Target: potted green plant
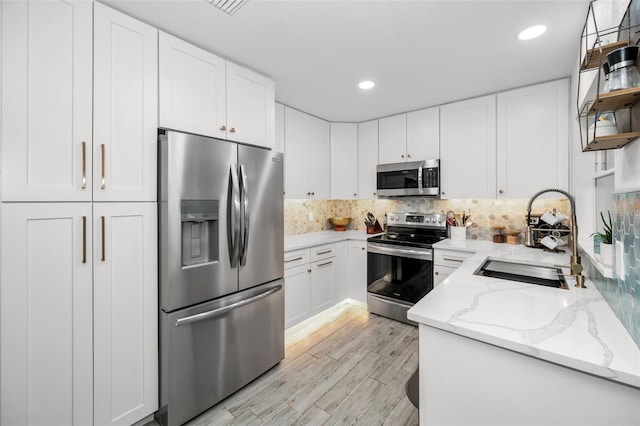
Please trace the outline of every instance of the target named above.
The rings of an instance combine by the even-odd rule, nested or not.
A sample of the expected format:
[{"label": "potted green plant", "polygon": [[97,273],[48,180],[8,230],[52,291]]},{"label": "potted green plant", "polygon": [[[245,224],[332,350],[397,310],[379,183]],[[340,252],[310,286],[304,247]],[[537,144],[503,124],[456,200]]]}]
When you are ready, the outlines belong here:
[{"label": "potted green plant", "polygon": [[611,214],[608,210],[608,221],[604,216],[603,212],[599,212],[601,217],[603,226],[603,232],[597,232],[593,234],[599,238],[601,242],[600,245],[600,262],[604,265],[608,266],[612,266],[613,254],[613,224]]}]

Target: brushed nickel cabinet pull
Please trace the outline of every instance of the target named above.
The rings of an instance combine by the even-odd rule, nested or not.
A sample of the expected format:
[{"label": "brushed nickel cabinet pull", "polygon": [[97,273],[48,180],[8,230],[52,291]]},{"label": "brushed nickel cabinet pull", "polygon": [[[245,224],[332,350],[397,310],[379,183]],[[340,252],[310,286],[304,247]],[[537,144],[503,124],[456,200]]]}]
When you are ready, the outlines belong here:
[{"label": "brushed nickel cabinet pull", "polygon": [[102,236],[101,247],[101,261],[105,262],[105,216],[101,216],[101,232]]},{"label": "brushed nickel cabinet pull", "polygon": [[460,262],[460,263],[464,262],[464,259],[460,259],[452,258],[443,257],[443,260],[447,261],[451,261]]},{"label": "brushed nickel cabinet pull", "polygon": [[332,250],[325,250],[327,251],[317,252],[317,255],[328,254],[326,253],[331,253]]},{"label": "brushed nickel cabinet pull", "polygon": [[331,261],[323,263],[316,265],[319,267],[325,266],[334,263]]},{"label": "brushed nickel cabinet pull", "polygon": [[230,133],[235,133],[236,131],[236,129],[232,127],[232,128],[229,129]]},{"label": "brushed nickel cabinet pull", "polygon": [[83,229],[83,238],[82,259],[82,263],[85,264],[87,260],[87,229],[86,225],[87,217],[83,215],[82,219]]},{"label": "brushed nickel cabinet pull", "polygon": [[82,183],[81,187],[82,189],[86,189],[87,180],[86,177],[86,143],[84,140],[81,144],[82,148]]},{"label": "brushed nickel cabinet pull", "polygon": [[284,261],[286,263],[295,261],[300,260],[304,259],[303,258],[301,255],[300,257],[292,258],[293,259],[288,259]]},{"label": "brushed nickel cabinet pull", "polygon": [[227,126],[223,125],[220,127],[220,131],[226,131],[226,127]]},{"label": "brushed nickel cabinet pull", "polygon": [[105,144],[100,144],[101,150],[101,189],[105,189],[106,185],[105,178]]}]

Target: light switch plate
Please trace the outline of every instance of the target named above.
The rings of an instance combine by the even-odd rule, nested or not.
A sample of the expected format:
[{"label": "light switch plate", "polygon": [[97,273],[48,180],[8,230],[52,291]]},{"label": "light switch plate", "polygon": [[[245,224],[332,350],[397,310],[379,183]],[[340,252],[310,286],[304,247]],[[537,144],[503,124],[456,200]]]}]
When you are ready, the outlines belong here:
[{"label": "light switch plate", "polygon": [[616,262],[615,275],[623,281],[625,280],[624,255],[624,246],[623,242],[619,241],[615,241],[615,264]]}]

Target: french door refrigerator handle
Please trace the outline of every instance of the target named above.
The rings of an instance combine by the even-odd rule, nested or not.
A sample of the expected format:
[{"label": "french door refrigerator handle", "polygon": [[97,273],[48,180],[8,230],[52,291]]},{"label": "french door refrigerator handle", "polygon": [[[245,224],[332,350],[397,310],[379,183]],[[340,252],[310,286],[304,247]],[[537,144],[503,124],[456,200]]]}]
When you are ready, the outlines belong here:
[{"label": "french door refrigerator handle", "polygon": [[248,240],[250,223],[249,200],[248,183],[244,165],[240,164],[240,180],[241,196],[243,208],[243,215],[241,223],[242,224],[241,228],[242,242],[240,252],[240,265],[243,266],[246,264],[248,248]]},{"label": "french door refrigerator handle", "polygon": [[282,289],[282,285],[278,285],[257,295],[237,302],[230,305],[197,314],[182,318],[176,320],[176,326],[184,325],[208,319],[225,314],[226,313],[265,298],[273,294]]},{"label": "french door refrigerator handle", "polygon": [[230,215],[228,228],[230,257],[230,263],[232,268],[236,267],[238,263],[240,240],[240,191],[238,179],[237,166],[235,163],[231,163],[230,170],[231,182],[232,184],[230,198],[231,208],[229,212]]}]

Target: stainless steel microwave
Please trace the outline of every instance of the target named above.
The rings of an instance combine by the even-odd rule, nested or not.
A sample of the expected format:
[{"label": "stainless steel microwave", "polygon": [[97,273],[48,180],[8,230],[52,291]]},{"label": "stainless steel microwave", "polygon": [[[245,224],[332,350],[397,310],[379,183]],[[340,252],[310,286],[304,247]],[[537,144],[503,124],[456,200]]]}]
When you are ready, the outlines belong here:
[{"label": "stainless steel microwave", "polygon": [[380,197],[399,196],[426,196],[437,197],[440,193],[440,180],[439,159],[430,160],[385,164],[381,164],[377,166],[377,195]]}]

